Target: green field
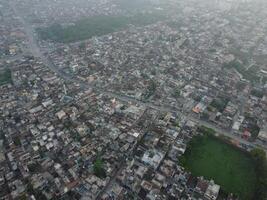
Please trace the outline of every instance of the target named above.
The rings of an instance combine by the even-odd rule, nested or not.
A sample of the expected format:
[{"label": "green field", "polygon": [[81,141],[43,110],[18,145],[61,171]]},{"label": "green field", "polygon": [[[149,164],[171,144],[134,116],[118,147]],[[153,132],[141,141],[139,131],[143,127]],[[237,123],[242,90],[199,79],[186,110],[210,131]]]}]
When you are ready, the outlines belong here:
[{"label": "green field", "polygon": [[129,16],[96,16],[84,19],[77,21],[74,25],[66,26],[65,27],[58,24],[55,24],[49,27],[45,28],[38,28],[37,31],[41,38],[45,40],[49,39],[54,41],[66,43],[70,42],[74,42],[82,40],[88,39],[94,36],[99,36],[122,30],[128,27],[130,24],[138,26],[142,26],[152,24],[158,21],[165,19],[165,15],[161,12],[155,12],[151,13]]},{"label": "green field", "polygon": [[221,185],[222,189],[227,192],[236,194],[242,198],[240,199],[248,200],[253,199],[254,194],[257,180],[256,179],[256,175],[254,163],[250,155],[230,145],[219,139],[214,136],[197,136],[191,140],[187,149],[185,153],[181,159],[182,165],[195,176],[203,176],[209,180],[212,179],[218,184]]},{"label": "green field", "polygon": [[0,85],[9,84],[7,83],[12,83],[11,71],[10,70],[6,68],[6,69],[0,71]]}]

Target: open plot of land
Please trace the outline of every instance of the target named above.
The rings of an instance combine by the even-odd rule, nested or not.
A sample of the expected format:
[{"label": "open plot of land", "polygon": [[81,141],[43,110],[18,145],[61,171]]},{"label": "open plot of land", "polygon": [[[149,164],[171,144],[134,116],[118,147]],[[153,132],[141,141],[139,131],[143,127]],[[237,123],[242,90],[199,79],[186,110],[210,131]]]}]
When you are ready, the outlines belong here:
[{"label": "open plot of land", "polygon": [[165,19],[165,15],[161,12],[154,12],[154,13],[134,15],[135,16],[96,16],[85,19],[79,20],[73,25],[64,27],[60,25],[53,25],[49,27],[45,28],[41,28],[37,29],[37,31],[41,37],[41,38],[45,40],[50,39],[59,42],[63,42],[65,43],[88,39],[94,36],[99,36],[107,34],[124,29],[130,24],[138,26],[142,26],[152,24],[158,21]]},{"label": "open plot of land", "polygon": [[213,179],[217,184],[221,185],[222,189],[228,192],[240,195],[241,199],[252,199],[255,192],[256,179],[256,175],[254,163],[250,155],[236,148],[213,136],[197,136],[190,142],[187,150],[181,159],[183,165],[187,170],[191,171],[194,176],[203,176],[208,179]]}]

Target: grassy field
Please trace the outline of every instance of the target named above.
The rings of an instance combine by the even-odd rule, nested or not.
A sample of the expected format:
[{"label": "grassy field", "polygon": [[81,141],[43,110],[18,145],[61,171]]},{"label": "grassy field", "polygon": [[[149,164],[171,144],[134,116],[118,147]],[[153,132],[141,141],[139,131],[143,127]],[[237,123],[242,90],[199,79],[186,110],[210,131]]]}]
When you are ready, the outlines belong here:
[{"label": "grassy field", "polygon": [[0,85],[2,85],[7,84],[12,82],[11,73],[12,72],[8,69],[3,69],[5,70],[1,70],[0,73]]},{"label": "grassy field", "polygon": [[255,167],[252,159],[249,154],[243,152],[219,139],[212,136],[197,136],[189,143],[189,147],[181,159],[182,165],[195,176],[203,176],[208,179],[213,179],[216,183],[220,185],[224,191],[240,195],[241,199],[248,200],[252,199],[255,192],[256,178]]},{"label": "grassy field", "polygon": [[94,36],[99,36],[107,34],[121,30],[126,28],[130,24],[138,26],[142,26],[151,24],[166,18],[162,12],[154,12],[147,14],[142,14],[131,16],[96,16],[84,19],[78,21],[73,25],[64,27],[60,25],[56,24],[46,28],[42,28],[36,29],[41,38],[45,40],[49,39],[52,40],[65,43],[88,39]]}]

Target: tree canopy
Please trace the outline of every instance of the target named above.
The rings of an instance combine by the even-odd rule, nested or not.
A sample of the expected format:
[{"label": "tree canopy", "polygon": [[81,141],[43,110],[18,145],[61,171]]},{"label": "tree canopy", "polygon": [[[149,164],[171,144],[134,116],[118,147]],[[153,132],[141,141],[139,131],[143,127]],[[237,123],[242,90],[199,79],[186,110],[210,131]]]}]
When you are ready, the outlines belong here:
[{"label": "tree canopy", "polygon": [[266,154],[264,150],[257,148],[256,148],[251,151],[251,154],[254,160],[256,165],[257,181],[256,190],[255,194],[254,199],[262,200],[266,200],[267,198],[267,163]]},{"label": "tree canopy", "polygon": [[98,156],[94,163],[93,170],[94,170],[94,174],[98,177],[100,178],[104,178],[106,177],[106,173],[103,167],[103,163],[100,157]]}]

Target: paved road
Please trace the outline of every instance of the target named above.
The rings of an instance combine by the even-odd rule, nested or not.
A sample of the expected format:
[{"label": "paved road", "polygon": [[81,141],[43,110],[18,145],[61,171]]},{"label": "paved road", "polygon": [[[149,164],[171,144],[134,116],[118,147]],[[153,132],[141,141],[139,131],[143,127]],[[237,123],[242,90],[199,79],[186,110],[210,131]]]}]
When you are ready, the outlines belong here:
[{"label": "paved road", "polygon": [[[11,0],[10,5],[14,11],[14,13],[18,16],[20,21],[24,28],[24,30],[28,38],[29,46],[30,50],[34,56],[40,58],[45,65],[51,70],[57,74],[58,76],[67,81],[75,83],[80,85],[81,89],[93,89],[100,93],[105,94],[122,101],[127,102],[131,102],[140,105],[144,106],[146,108],[151,108],[160,111],[176,113],[180,113],[181,115],[181,110],[176,107],[165,105],[157,105],[151,102],[144,102],[135,98],[120,94],[112,91],[108,91],[102,88],[91,85],[74,77],[72,77],[61,70],[53,63],[49,57],[45,56],[38,45],[35,32],[33,28],[24,18],[24,13],[19,12],[14,3]],[[250,145],[254,147],[259,146],[267,151],[267,147],[265,145],[252,143],[232,134],[228,130],[224,130],[219,128],[212,124],[196,118],[190,116],[186,116],[187,118],[200,124],[208,127],[214,129],[218,133],[229,137],[245,144]]]},{"label": "paved road", "polygon": [[193,117],[189,117],[189,115],[187,118],[201,125],[205,126],[214,130],[220,135],[223,135],[233,139],[240,142],[240,143],[244,143],[243,144],[255,147],[257,146],[255,144],[248,141],[242,138],[237,135],[233,134],[232,131],[227,131],[209,122],[204,121]]},{"label": "paved road", "polygon": [[64,80],[73,81],[71,77],[72,76],[70,76],[57,68],[53,62],[47,57],[44,55],[42,51],[41,51],[36,38],[36,34],[33,28],[25,19],[25,15],[17,9],[15,3],[11,1],[10,2],[10,6],[13,10],[14,12],[17,16],[21,24],[23,25],[24,31],[28,39],[28,47],[33,56],[40,58],[43,63],[54,72],[64,79]]},{"label": "paved road", "polygon": [[[94,199],[95,200],[100,200],[103,195],[112,188],[113,185],[116,180],[117,176],[121,173],[125,166],[127,162],[127,159],[131,160],[133,157],[133,153],[131,152],[135,152],[139,145],[140,141],[142,141],[145,136],[145,134],[143,134],[141,138],[139,138],[137,142],[132,148],[132,150],[128,151],[125,156],[125,158],[120,161],[120,163],[119,168],[115,171],[114,172],[110,179],[110,180],[106,185],[97,195]],[[149,123],[145,128],[147,131],[151,129],[151,127],[154,123],[157,118],[157,115],[155,118],[151,118],[149,121]],[[132,126],[133,127],[139,123],[146,115],[148,111],[147,109],[146,109],[140,118],[135,121]],[[145,130],[144,132],[146,132]]]},{"label": "paved road", "polygon": [[[180,113],[181,115],[181,110],[167,105],[157,105],[151,102],[144,102],[129,96],[124,95],[110,91],[105,90],[102,88],[96,87],[84,82],[65,73],[61,69],[60,71],[56,65],[52,62],[50,58],[44,55],[38,45],[38,43],[35,37],[36,37],[34,30],[30,24],[24,19],[24,15],[17,9],[15,5],[11,2],[10,4],[14,11],[17,16],[18,16],[21,23],[24,27],[24,30],[28,38],[29,49],[34,56],[40,58],[45,65],[51,70],[57,74],[58,76],[67,81],[75,83],[80,85],[81,89],[93,89],[103,94],[105,94],[117,99],[128,103],[131,102],[145,107],[146,108],[151,108],[160,111],[170,112],[175,113]],[[226,136],[231,138],[235,140],[252,147],[260,146],[262,148],[267,152],[266,146],[262,145],[257,145],[241,138],[233,134],[229,131],[224,130],[212,124],[188,115],[186,117],[191,120],[201,125],[214,129],[218,134]],[[102,191],[97,195],[95,199],[99,199],[112,185],[117,176],[123,168],[125,161],[122,161],[119,170],[115,171],[110,181]]]}]

